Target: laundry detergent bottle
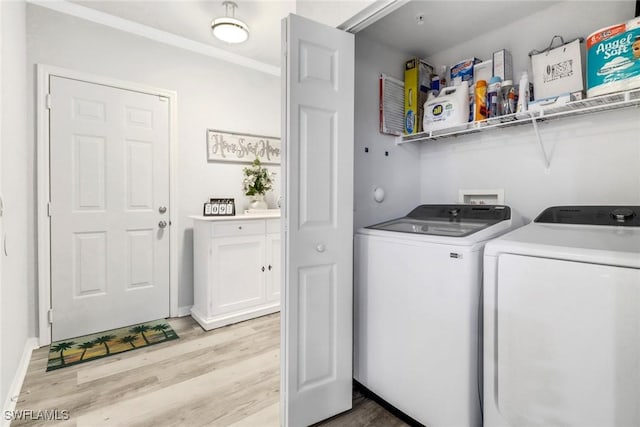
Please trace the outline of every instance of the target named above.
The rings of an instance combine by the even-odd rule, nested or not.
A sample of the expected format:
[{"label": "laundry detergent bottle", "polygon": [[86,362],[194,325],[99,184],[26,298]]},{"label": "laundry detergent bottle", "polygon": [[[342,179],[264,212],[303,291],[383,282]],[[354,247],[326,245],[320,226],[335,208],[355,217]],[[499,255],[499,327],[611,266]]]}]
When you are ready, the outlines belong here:
[{"label": "laundry detergent bottle", "polygon": [[437,97],[431,97],[424,103],[424,114],[423,127],[425,132],[433,131],[468,123],[469,117],[469,90],[467,81],[459,81],[457,85],[443,88]]}]

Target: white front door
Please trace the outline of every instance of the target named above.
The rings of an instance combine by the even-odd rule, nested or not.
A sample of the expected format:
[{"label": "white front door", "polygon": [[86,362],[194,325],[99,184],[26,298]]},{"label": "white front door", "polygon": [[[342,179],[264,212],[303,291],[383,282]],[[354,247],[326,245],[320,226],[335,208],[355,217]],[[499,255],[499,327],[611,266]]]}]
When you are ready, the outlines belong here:
[{"label": "white front door", "polygon": [[167,98],[66,78],[50,76],[51,107],[50,114],[50,176],[52,340],[60,340],[169,316],[169,103]]},{"label": "white front door", "polygon": [[354,35],[291,14],[283,22],[283,121],[284,157],[283,161],[285,205],[284,216],[284,293],[282,317],[283,333],[282,353],[283,365],[282,398],[283,404],[282,419],[285,426],[305,426],[350,409],[352,405],[352,332],[353,192],[354,106]]}]

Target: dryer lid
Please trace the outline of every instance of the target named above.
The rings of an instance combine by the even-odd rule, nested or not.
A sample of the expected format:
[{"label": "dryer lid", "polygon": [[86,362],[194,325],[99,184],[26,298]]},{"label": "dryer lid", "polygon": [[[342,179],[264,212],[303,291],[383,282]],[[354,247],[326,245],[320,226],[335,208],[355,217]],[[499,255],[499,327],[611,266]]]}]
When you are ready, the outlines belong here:
[{"label": "dryer lid", "polygon": [[537,223],[568,224],[590,225],[603,226],[640,226],[640,206],[624,206],[616,205],[614,206],[554,206],[546,209],[533,221]]},{"label": "dryer lid", "polygon": [[564,206],[550,208],[541,213],[534,222],[515,230],[488,243],[485,247],[485,256],[498,256],[505,253],[598,264],[640,268],[640,206]]}]

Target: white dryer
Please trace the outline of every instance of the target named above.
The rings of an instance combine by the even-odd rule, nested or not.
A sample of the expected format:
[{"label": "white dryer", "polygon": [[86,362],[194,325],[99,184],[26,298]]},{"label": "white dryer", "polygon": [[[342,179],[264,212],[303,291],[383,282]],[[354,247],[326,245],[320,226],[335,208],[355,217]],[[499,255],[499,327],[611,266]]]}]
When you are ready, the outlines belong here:
[{"label": "white dryer", "polygon": [[481,426],[478,373],[478,323],[482,273],[482,250],[486,241],[509,230],[512,224],[510,207],[504,206],[439,205],[421,205],[404,217],[358,230],[355,238],[354,379],[382,399],[418,422],[433,427],[449,426],[462,427]]},{"label": "white dryer", "polygon": [[489,427],[562,426],[640,426],[640,206],[566,206],[547,209],[532,223],[488,243],[484,250],[484,425]]}]

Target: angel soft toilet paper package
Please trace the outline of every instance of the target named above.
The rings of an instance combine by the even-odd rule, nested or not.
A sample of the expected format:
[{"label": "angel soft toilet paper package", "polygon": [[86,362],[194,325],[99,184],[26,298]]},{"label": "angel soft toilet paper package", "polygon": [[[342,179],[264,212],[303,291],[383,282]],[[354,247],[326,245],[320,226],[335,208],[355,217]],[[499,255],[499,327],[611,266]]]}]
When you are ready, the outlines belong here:
[{"label": "angel soft toilet paper package", "polygon": [[601,29],[590,35],[587,40],[587,96],[591,97],[609,93],[640,88],[640,17],[637,17],[628,22]]}]

